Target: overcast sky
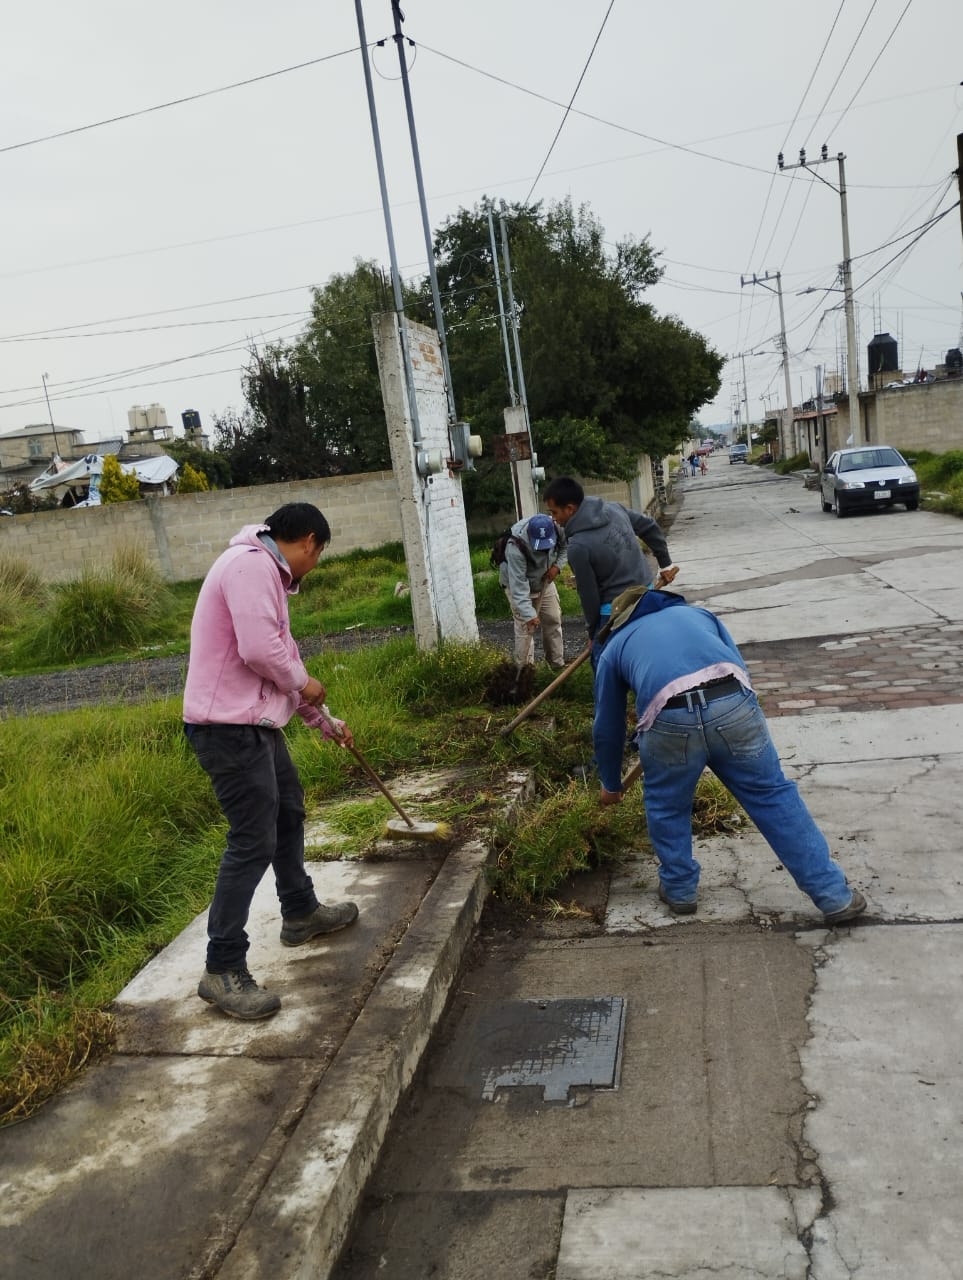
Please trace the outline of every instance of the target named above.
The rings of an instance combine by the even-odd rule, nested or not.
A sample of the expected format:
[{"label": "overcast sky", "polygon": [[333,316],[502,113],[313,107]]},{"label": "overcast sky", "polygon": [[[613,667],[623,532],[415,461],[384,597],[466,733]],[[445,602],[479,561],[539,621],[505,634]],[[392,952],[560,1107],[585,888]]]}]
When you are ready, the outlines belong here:
[{"label": "overcast sky", "polygon": [[[718,398],[699,415],[706,424],[727,422],[745,368],[751,417],[783,404],[776,298],[761,287],[740,287],[740,275],[782,271],[794,400],[813,394],[816,365],[834,368],[846,338],[836,277],[842,254],[839,197],[809,172],[776,173],[776,156],[845,152],[861,369],[874,331],[897,335],[904,369],[931,366],[960,341],[963,246],[959,210],[951,211],[904,254],[917,229],[955,202],[956,135],[963,131],[963,4],[958,0],[728,0],[646,3],[630,0],[410,0],[404,5],[413,97],[432,226],[484,195],[524,200],[544,163],[533,197],[588,203],[611,240],[647,235],[662,254],[666,279],[648,295],[658,311],[676,315],[729,358]],[[180,412],[196,408],[209,430],[213,414],[242,405],[240,374],[248,344],[297,335],[309,308],[309,287],[351,268],[356,257],[388,261],[353,0],[170,0],[152,7],[119,0],[33,0],[6,8],[0,45],[0,170],[3,194],[0,245],[0,433],[47,420],[41,375],[47,375],[55,423],[83,430],[89,442],[126,431],[129,406],[159,402],[180,431]],[[424,272],[425,258],[395,48],[371,52],[400,264],[406,276]],[[390,0],[363,0],[369,43],[392,32]],[[83,127],[281,70],[268,79],[93,128]],[[551,155],[545,158],[584,69],[584,78]],[[834,162],[818,167],[820,178],[837,183]]]}]

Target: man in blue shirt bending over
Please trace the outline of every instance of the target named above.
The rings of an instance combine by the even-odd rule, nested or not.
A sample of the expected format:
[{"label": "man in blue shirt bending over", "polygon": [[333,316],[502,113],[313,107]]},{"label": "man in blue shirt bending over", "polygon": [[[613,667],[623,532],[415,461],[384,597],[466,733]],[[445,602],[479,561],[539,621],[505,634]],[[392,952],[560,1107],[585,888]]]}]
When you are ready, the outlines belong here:
[{"label": "man in blue shirt bending over", "polygon": [[603,806],[622,801],[621,769],[625,740],[627,692],[634,691],[648,833],[660,864],[659,897],[674,915],[695,913],[700,866],[692,854],[692,805],[696,786],[704,768],[709,767],[739,801],[789,873],[832,926],[853,919],[867,909],[865,900],[831,859],[828,844],[792,782],[785,777],[743,659],[724,625],[709,611],[688,605],[681,596],[640,587],[622,594],[612,605],[612,630],[599,655],[595,676],[594,744]]}]

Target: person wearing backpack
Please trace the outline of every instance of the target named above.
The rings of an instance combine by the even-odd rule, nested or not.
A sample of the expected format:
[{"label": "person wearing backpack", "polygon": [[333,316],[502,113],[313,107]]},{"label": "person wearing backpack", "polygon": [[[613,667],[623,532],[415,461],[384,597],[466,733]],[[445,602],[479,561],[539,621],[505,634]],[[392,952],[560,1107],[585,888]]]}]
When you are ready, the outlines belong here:
[{"label": "person wearing backpack", "polygon": [[554,671],[565,666],[560,602],[555,580],[567,563],[566,539],[562,531],[549,515],[537,514],[514,524],[504,542],[504,558],[499,565],[499,581],[506,593],[514,621],[514,652],[516,665],[520,667],[534,663],[534,632],[541,627],[545,657]]}]

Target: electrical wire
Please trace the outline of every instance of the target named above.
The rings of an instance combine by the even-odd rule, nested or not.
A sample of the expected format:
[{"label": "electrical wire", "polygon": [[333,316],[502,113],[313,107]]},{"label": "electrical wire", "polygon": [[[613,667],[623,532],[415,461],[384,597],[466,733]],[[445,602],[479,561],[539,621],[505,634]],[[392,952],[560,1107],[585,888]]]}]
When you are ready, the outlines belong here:
[{"label": "electrical wire", "polygon": [[570,113],[573,105],[595,53],[611,12],[614,6],[615,0],[609,0],[609,4],[588,56],[571,97],[567,105],[562,119],[539,169],[523,202],[527,205],[542,175]]},{"label": "electrical wire", "polygon": [[858,289],[862,289],[902,256],[909,253],[921,239],[949,214],[959,207],[961,200],[956,200],[953,204],[934,218],[922,228],[911,243],[900,250],[890,259],[863,281],[853,290],[854,294]]},{"label": "electrical wire", "polygon": [[89,131],[244,87],[333,60],[357,52],[361,46],[354,47],[222,86],[100,120],[16,143],[0,146],[0,154],[6,153]]},{"label": "electrical wire", "polygon": [[833,131],[837,131],[865,85],[886,49],[894,37],[908,10],[914,0],[908,0],[885,41],[846,107],[835,123]]},{"label": "electrical wire", "polygon": [[826,97],[803,142],[803,149],[807,145],[833,94],[859,42],[872,14],[879,0],[872,0],[869,10],[860,28]]}]

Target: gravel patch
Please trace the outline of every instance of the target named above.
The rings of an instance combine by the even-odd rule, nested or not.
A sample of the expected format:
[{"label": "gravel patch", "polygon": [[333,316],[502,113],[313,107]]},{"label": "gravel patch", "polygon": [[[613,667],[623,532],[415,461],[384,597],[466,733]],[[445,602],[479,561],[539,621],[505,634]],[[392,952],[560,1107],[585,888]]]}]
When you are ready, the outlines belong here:
[{"label": "gravel patch", "polygon": [[[188,656],[179,655],[65,670],[41,675],[0,677],[0,719],[26,715],[77,709],[84,706],[130,704],[182,694]],[[299,640],[302,656],[309,659],[323,652],[348,651],[385,642],[413,633],[411,627],[353,631]],[[479,623],[480,640],[512,656],[513,631],[511,620]],[[566,660],[571,661],[584,647],[586,636],[584,624],[580,619],[565,619],[563,623]],[[541,646],[537,645],[536,660],[541,658]]]}]

